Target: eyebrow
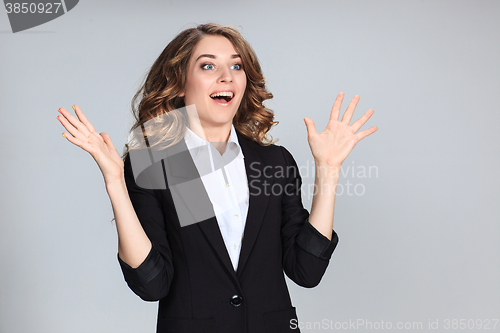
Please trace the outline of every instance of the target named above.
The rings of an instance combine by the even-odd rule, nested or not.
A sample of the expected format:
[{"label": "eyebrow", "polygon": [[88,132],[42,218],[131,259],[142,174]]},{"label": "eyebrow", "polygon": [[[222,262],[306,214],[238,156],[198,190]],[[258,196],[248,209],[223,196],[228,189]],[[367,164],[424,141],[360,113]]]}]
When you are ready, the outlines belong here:
[{"label": "eyebrow", "polygon": [[[204,57],[214,59],[216,58],[216,56],[212,54],[201,54],[196,60],[197,62],[200,58]],[[240,58],[242,57],[238,54],[234,54],[230,57],[233,58]]]}]

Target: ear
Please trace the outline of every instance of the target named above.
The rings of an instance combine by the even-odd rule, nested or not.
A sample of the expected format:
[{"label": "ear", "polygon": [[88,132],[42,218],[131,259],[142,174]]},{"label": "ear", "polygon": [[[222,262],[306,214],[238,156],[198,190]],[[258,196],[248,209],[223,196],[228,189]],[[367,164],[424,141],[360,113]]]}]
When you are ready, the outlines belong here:
[{"label": "ear", "polygon": [[182,90],[178,93],[177,97],[184,97],[185,95],[185,94],[184,90]]}]

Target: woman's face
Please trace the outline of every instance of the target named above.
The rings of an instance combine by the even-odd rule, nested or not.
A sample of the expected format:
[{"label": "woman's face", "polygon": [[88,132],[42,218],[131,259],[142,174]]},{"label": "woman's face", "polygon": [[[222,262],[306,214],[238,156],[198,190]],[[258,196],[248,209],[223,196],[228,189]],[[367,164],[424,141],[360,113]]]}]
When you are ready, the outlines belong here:
[{"label": "woman's face", "polygon": [[184,97],[185,106],[195,104],[202,127],[216,127],[231,124],[234,117],[239,107],[246,88],[246,77],[240,57],[229,40],[222,36],[206,36],[199,41],[194,50],[188,64],[185,90],[179,95]]}]

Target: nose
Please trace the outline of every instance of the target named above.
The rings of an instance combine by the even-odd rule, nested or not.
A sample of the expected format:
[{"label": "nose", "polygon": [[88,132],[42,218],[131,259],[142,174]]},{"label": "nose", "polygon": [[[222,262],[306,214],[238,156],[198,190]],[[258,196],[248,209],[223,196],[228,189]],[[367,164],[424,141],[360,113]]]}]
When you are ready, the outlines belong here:
[{"label": "nose", "polygon": [[218,81],[221,83],[225,83],[232,82],[233,80],[231,69],[224,67],[220,70]]}]

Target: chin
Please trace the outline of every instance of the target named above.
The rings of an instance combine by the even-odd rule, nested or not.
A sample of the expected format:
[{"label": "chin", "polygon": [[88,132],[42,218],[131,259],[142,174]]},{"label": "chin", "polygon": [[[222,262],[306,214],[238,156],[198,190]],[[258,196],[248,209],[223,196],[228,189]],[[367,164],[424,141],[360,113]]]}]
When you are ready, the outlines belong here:
[{"label": "chin", "polygon": [[232,123],[233,119],[236,114],[236,112],[228,112],[228,110],[225,112],[220,112],[215,115],[215,116],[208,119],[207,118],[208,122],[216,124],[221,125],[229,123]]}]

